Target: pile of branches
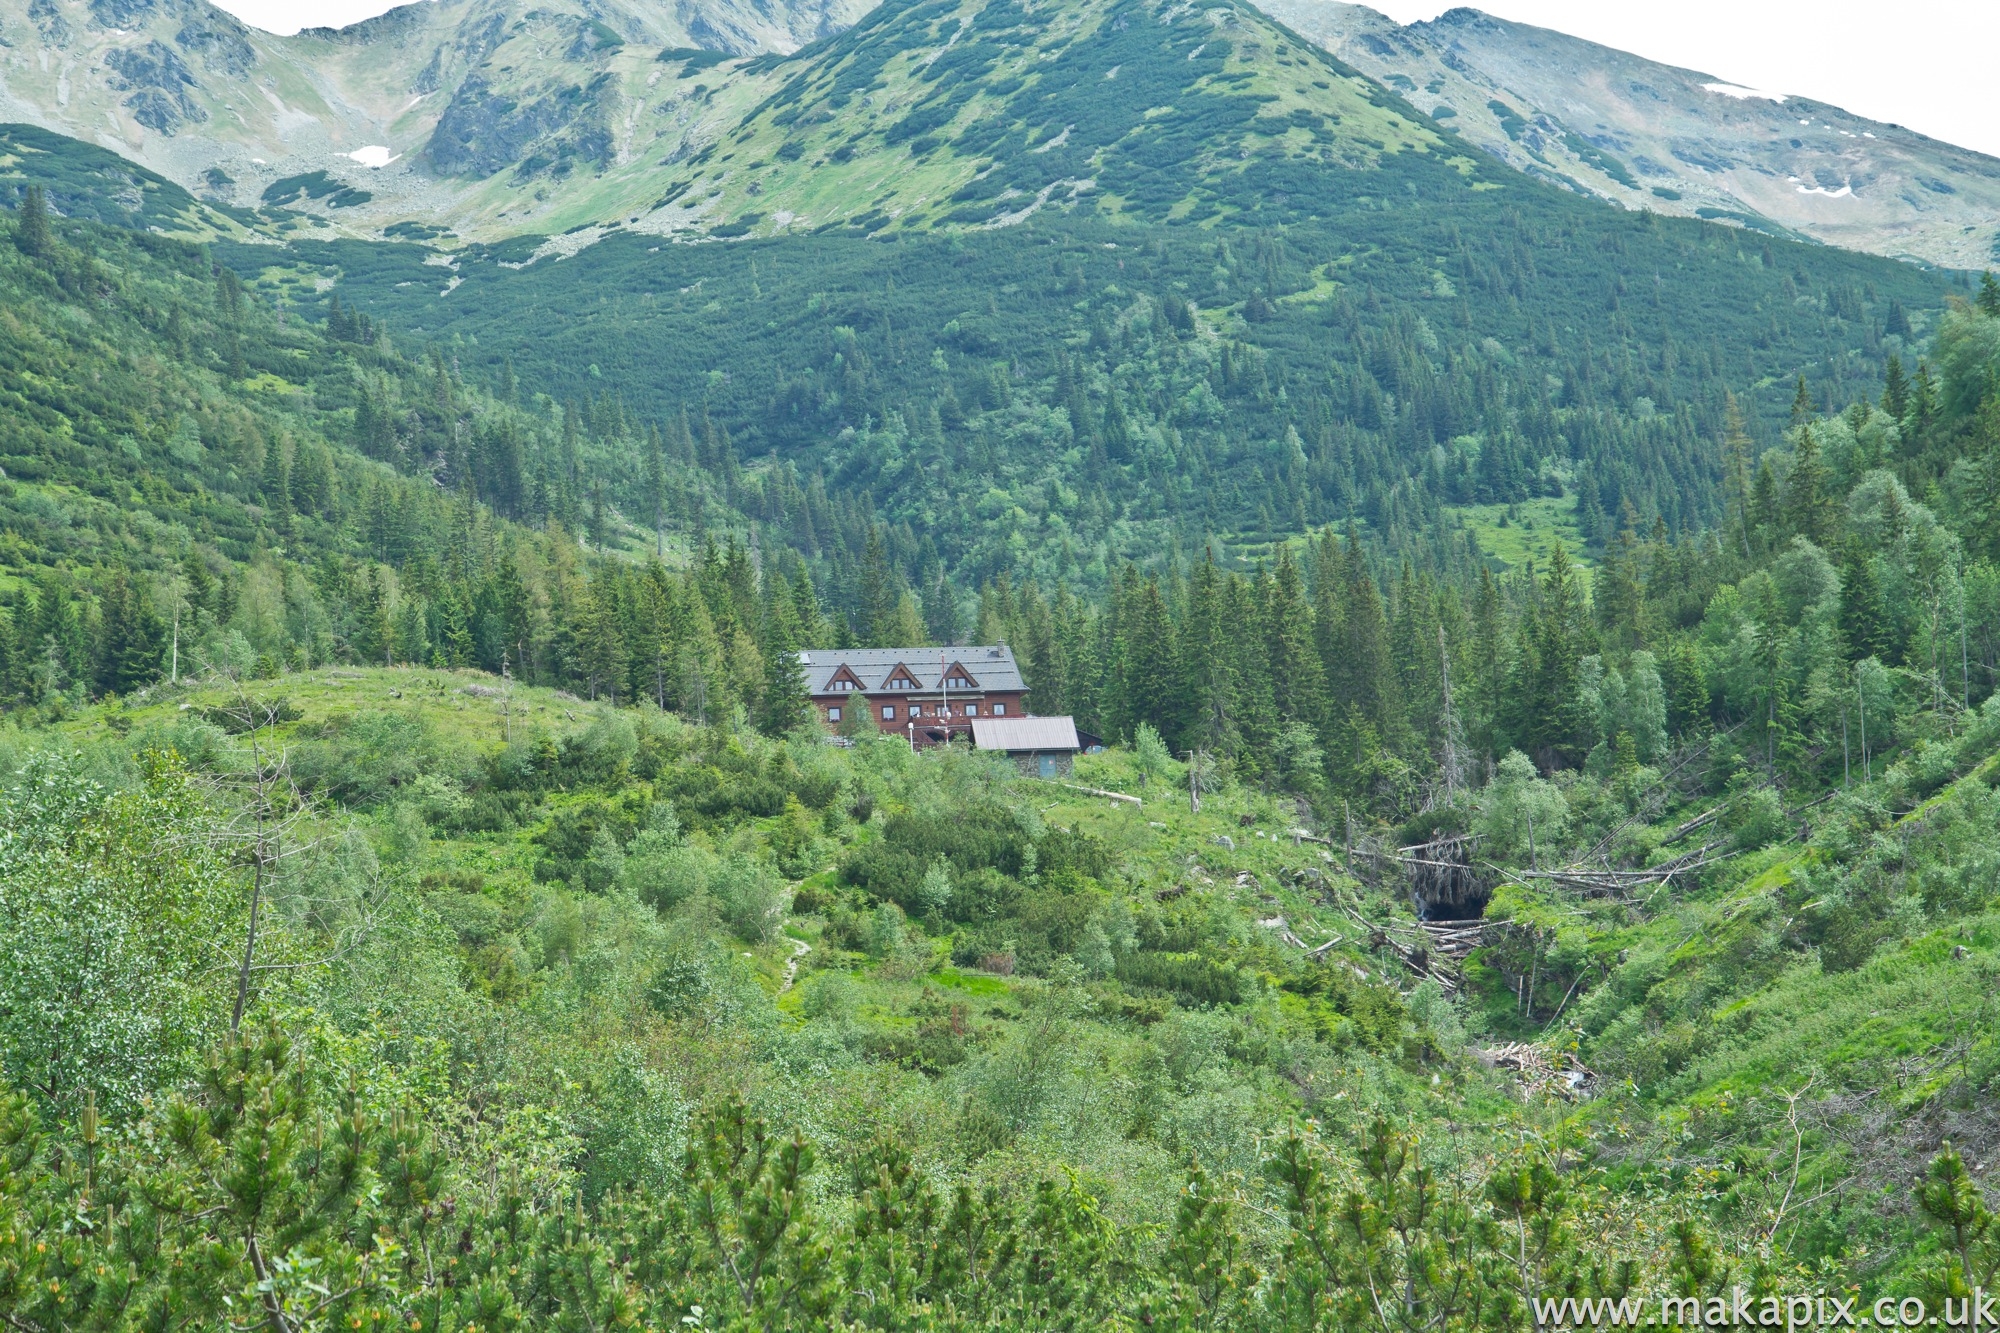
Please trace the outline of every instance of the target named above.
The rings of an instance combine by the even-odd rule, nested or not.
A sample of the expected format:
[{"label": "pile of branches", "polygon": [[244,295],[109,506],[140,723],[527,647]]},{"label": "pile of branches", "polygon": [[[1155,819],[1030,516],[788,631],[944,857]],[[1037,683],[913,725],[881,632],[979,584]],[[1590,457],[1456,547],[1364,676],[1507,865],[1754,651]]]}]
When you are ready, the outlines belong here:
[{"label": "pile of branches", "polygon": [[1568,1100],[1579,1100],[1590,1095],[1596,1076],[1569,1051],[1551,1051],[1539,1045],[1518,1042],[1475,1052],[1483,1064],[1515,1073],[1524,1097],[1538,1095],[1553,1096]]},{"label": "pile of branches", "polygon": [[1639,889],[1665,885],[1680,876],[1690,875],[1735,855],[1735,851],[1721,851],[1727,839],[1712,842],[1672,860],[1641,869],[1615,869],[1605,866],[1574,865],[1554,870],[1514,870],[1509,872],[1514,879],[1526,882],[1548,882],[1584,897],[1630,897]]},{"label": "pile of branches", "polygon": [[[1433,980],[1449,995],[1456,995],[1462,984],[1457,965],[1472,946],[1468,945],[1464,952],[1449,952],[1439,948],[1428,929],[1420,922],[1414,932],[1407,927],[1380,925],[1370,922],[1350,905],[1342,901],[1341,907],[1360,928],[1369,947],[1392,954],[1412,973],[1421,978]],[[1455,923],[1470,928],[1478,923]]]},{"label": "pile of branches", "polygon": [[1489,922],[1481,920],[1464,921],[1418,922],[1419,926],[1426,936],[1429,953],[1458,964],[1483,943]]}]

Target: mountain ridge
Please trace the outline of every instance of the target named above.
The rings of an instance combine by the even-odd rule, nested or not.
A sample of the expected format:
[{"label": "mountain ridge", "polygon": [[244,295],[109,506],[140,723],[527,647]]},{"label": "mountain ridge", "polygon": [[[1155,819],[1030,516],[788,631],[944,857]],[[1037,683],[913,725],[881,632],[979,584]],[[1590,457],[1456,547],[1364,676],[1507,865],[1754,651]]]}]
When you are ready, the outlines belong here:
[{"label": "mountain ridge", "polygon": [[1921,262],[1976,269],[1992,263],[2000,240],[2000,160],[1808,98],[1770,94],[1543,28],[1459,6],[1429,21],[1402,26],[1371,8],[1338,0],[1260,0],[1263,9],[1370,76],[1402,91],[1477,146],[1532,176],[1625,207],[1689,216]]},{"label": "mountain ridge", "polygon": [[[670,9],[638,0],[453,0],[407,5],[346,28],[308,28],[289,38],[256,31],[203,0],[0,0],[0,115],[107,147],[188,189],[225,216],[202,224],[218,234],[365,238],[557,236],[630,226],[671,236],[770,232],[775,217],[861,217],[877,205],[895,217],[973,186],[993,165],[946,149],[906,163],[909,142],[935,147],[933,133],[895,137],[883,105],[840,105],[873,127],[851,143],[829,121],[776,123],[792,100],[817,91],[842,100],[838,74],[799,80],[813,62],[846,60],[827,40],[853,30],[864,44],[923,23],[931,48],[887,55],[863,96],[891,105],[915,96],[942,110],[929,83],[982,44],[988,4],[872,6],[868,0],[702,0]],[[1608,202],[1950,267],[1983,267],[2000,244],[2000,161],[1802,98],[1779,98],[1465,7],[1408,27],[1340,0],[1264,0],[1251,6],[1029,7],[1009,39],[1019,71],[985,80],[1047,82],[1029,63],[1075,59],[1069,30],[1148,14],[1293,32],[1337,61],[1319,90],[1287,81],[1281,36],[1260,71],[1231,56],[1210,88],[1265,100],[1270,120],[1353,108],[1378,132],[1331,134],[1339,166],[1367,158],[1364,141],[1459,144],[1544,182]],[[1095,176],[1086,164],[1006,197],[1015,212],[1081,203]],[[1031,117],[1032,108],[955,77],[959,134],[981,116]],[[765,181],[696,161],[726,139],[747,148],[800,152],[799,159],[762,158]],[[1220,145],[1182,138],[1179,147],[1211,174]],[[1119,131],[1139,143],[1152,128],[1133,121]],[[1158,115],[1173,98],[1126,110]]]},{"label": "mountain ridge", "polygon": [[345,29],[309,29],[288,38],[257,31],[202,0],[4,0],[0,19],[0,119],[37,125],[117,152],[218,204],[241,210],[295,204],[294,216],[264,219],[266,232],[323,229],[339,234],[379,236],[399,221],[447,229],[466,212],[500,213],[464,175],[468,166],[496,167],[493,155],[453,155],[471,125],[511,116],[497,145],[518,162],[543,154],[536,189],[580,167],[598,170],[665,136],[670,150],[707,108],[666,105],[646,91],[659,82],[656,53],[679,49],[700,65],[724,64],[743,55],[792,50],[849,24],[868,7],[860,0],[803,0],[772,7],[740,0],[701,0],[671,8],[646,3],[488,0],[411,4]]}]

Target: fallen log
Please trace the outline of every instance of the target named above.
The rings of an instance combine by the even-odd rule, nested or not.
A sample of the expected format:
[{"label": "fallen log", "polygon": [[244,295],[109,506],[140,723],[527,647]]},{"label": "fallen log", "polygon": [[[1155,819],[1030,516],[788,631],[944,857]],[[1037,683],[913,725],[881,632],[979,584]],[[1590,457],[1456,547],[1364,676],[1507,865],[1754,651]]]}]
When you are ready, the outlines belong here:
[{"label": "fallen log", "polygon": [[1142,799],[1136,796],[1106,790],[1087,787],[1069,783],[1061,783],[1060,785],[1068,789],[1095,796],[1122,802],[1128,802],[1136,807],[1144,805]]}]

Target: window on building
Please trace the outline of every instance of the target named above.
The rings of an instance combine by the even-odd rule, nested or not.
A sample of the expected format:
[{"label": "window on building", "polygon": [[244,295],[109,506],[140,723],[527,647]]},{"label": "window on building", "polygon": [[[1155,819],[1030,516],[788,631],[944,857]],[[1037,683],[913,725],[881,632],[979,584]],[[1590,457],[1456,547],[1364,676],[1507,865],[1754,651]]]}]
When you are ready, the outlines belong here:
[{"label": "window on building", "polygon": [[976,704],[967,703],[964,707],[964,716],[969,717],[973,717],[978,715],[978,709]]},{"label": "window on building", "polygon": [[1004,716],[1006,713],[1006,705],[1003,703],[995,703],[992,707],[992,715],[997,716]]},{"label": "window on building", "polygon": [[883,720],[894,720],[896,713],[895,705],[884,705],[881,709],[881,715]]},{"label": "window on building", "polygon": [[828,719],[832,722],[839,722],[842,717],[842,709],[838,706],[833,706],[828,708]]}]

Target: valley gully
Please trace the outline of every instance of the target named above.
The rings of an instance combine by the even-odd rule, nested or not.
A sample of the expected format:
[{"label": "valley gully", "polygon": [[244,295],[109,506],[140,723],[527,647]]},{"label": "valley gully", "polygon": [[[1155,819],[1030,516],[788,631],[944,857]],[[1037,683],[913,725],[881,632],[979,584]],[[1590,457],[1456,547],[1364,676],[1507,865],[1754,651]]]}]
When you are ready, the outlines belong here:
[{"label": "valley gully", "polygon": [[1966,1298],[1945,1297],[1937,1310],[1918,1297],[1884,1297],[1865,1307],[1858,1296],[1814,1294],[1760,1296],[1737,1286],[1728,1297],[1662,1297],[1652,1301],[1635,1298],[1590,1300],[1534,1298],[1532,1302],[1537,1328],[1664,1327],[1761,1327],[1790,1329],[1856,1327],[1901,1328],[2000,1328],[2000,1293],[1977,1288]]}]

